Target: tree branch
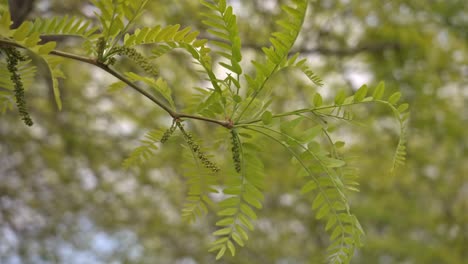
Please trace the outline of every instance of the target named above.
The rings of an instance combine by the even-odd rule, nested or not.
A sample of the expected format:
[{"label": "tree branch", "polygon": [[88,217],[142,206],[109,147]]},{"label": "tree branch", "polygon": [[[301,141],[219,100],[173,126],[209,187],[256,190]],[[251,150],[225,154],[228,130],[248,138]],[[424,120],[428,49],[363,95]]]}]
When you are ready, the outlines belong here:
[{"label": "tree branch", "polygon": [[[117,71],[111,68],[106,64],[102,63],[98,61],[94,58],[86,57],[70,53],[57,50],[52,50],[50,54],[74,60],[83,62],[100,68],[123,82],[153,102],[161,108],[166,112],[174,119],[186,118],[191,119],[199,120],[216,124],[220,125],[229,129],[233,127],[232,122],[224,120],[218,120],[200,116],[183,113],[179,113],[173,110],[169,107],[165,105],[162,101],[155,97],[139,86],[134,83],[124,76]],[[20,48],[27,49],[27,48],[15,42],[8,40],[0,39],[0,45],[9,46]]]}]

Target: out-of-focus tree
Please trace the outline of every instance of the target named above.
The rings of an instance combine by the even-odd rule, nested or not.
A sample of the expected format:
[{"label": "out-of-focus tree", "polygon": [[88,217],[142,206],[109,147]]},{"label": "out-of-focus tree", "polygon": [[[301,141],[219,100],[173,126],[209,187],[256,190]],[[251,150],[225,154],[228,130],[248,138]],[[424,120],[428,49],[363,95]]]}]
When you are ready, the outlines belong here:
[{"label": "out-of-focus tree", "polygon": [[[388,90],[400,90],[411,108],[408,130],[408,157],[406,165],[388,173],[397,139],[395,125],[384,107],[372,107],[372,113],[361,111],[359,117],[362,125],[351,124],[335,131],[334,135],[350,142],[343,151],[347,155],[356,155],[361,193],[352,195],[352,205],[366,232],[365,246],[357,252],[353,263],[461,263],[468,258],[465,248],[468,240],[468,185],[467,180],[468,102],[468,15],[463,1],[351,1],[312,1],[301,35],[293,50],[306,54],[326,84],[318,90],[332,99],[339,89],[349,94],[366,82],[372,87],[383,79]],[[64,72],[71,77],[61,82],[64,109],[58,113],[54,106],[54,96],[45,73],[27,93],[28,103],[36,124],[27,129],[13,113],[0,117],[0,263],[213,263],[214,257],[205,251],[216,219],[209,216],[191,225],[182,222],[179,211],[186,190],[177,142],[170,142],[164,151],[138,170],[124,171],[121,164],[149,128],[171,124],[164,113],[133,92],[109,93],[104,88],[114,81],[101,71],[74,62],[65,65]],[[297,188],[302,182],[286,164],[288,158],[280,148],[271,147],[267,167],[266,198],[250,240],[236,256],[223,259],[220,263],[323,263],[328,240],[323,226],[310,211],[309,201],[298,193]],[[236,11],[244,51],[254,59],[262,52],[258,48],[267,44],[269,33],[278,28],[274,21],[280,13],[279,5],[287,1],[246,1],[230,1]],[[197,1],[161,1],[151,1],[140,22],[147,25],[180,23],[205,30],[200,13],[203,8]],[[305,89],[313,90],[294,72],[285,72],[270,83],[275,86],[275,111],[290,110],[314,100]],[[170,81],[175,93],[184,94],[187,84],[197,82],[187,56],[181,53],[172,53],[162,58],[161,74]],[[94,19],[94,8],[85,1],[36,1],[27,19],[66,14],[82,15]],[[59,40],[60,47],[76,47],[75,39]],[[196,126],[199,135],[207,134],[213,127]]]}]

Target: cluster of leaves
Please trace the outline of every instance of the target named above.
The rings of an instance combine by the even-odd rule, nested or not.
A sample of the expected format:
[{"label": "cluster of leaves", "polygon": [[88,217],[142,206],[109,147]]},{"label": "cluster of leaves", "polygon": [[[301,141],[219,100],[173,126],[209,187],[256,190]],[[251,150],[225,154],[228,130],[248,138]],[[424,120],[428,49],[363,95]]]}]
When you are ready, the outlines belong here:
[{"label": "cluster of leaves", "polygon": [[[253,61],[254,75],[244,74],[241,64],[241,42],[233,9],[223,0],[200,0],[206,8],[203,23],[211,28],[207,31],[219,40],[211,41],[197,38],[199,33],[188,27],[181,29],[179,25],[133,28],[135,21],[142,13],[147,0],[106,0],[92,2],[100,10],[97,14],[101,25],[93,28],[89,22],[73,17],[44,19],[23,23],[18,29],[12,30],[9,14],[5,11],[0,21],[1,45],[24,48],[43,59],[48,65],[53,81],[53,89],[58,107],[61,108],[60,94],[57,85],[57,78],[64,78],[59,66],[63,58],[80,60],[105,69],[120,79],[110,87],[114,91],[129,85],[152,100],[175,120],[168,130],[155,129],[148,132],[142,142],[123,163],[124,167],[140,166],[156,153],[162,143],[166,143],[176,133],[184,139],[184,169],[187,178],[188,194],[182,212],[183,219],[193,221],[207,213],[209,208],[216,208],[219,219],[216,224],[219,228],[213,233],[217,238],[210,247],[210,251],[216,251],[216,259],[220,258],[227,252],[235,255],[237,246],[244,246],[249,237],[248,232],[254,229],[258,210],[262,208],[265,168],[259,154],[266,149],[258,142],[269,140],[282,147],[292,156],[291,166],[298,167],[298,176],[306,179],[300,192],[311,197],[313,210],[317,219],[323,219],[326,229],[330,234],[329,258],[331,263],[349,263],[356,248],[361,246],[364,232],[357,219],[351,212],[346,192],[357,190],[356,174],[337,153],[343,142],[334,142],[327,126],[327,119],[353,121],[352,106],[371,103],[385,104],[393,111],[401,127],[400,139],[394,159],[394,166],[404,163],[405,157],[405,122],[407,118],[408,104],[397,105],[401,93],[396,93],[383,100],[385,84],[379,83],[371,97],[365,85],[348,97],[342,92],[338,93],[332,102],[325,104],[321,95],[316,93],[310,107],[282,113],[273,113],[268,110],[271,101],[269,80],[280,71],[288,68],[299,69],[316,85],[323,85],[321,81],[308,66],[305,59],[298,60],[299,54],[289,55],[303,25],[308,4],[308,0],[294,0],[292,6],[283,6],[283,17],[278,21],[279,31],[271,33],[270,46],[261,48],[265,58],[261,61]],[[185,107],[189,114],[179,113],[170,88],[167,83],[159,74],[156,68],[158,58],[175,49],[186,50],[212,85],[206,89],[197,88],[190,104]],[[232,164],[229,168],[221,167],[215,163],[209,149],[205,149],[181,123],[188,119],[199,120],[219,124],[230,130],[226,137],[231,144]],[[55,50],[55,42],[40,43],[40,38],[47,35],[75,35],[85,39],[84,52],[95,57],[87,58]],[[22,87],[22,76],[25,84],[34,71],[8,59],[6,70],[0,69],[0,84],[7,84],[7,94],[11,91],[8,87]],[[120,74],[110,69],[121,55],[127,56],[143,69],[144,73],[125,72]],[[221,58],[218,64],[227,70],[225,79],[218,78],[213,69],[212,48]],[[217,191],[214,185],[221,186],[224,199],[215,206],[209,194]],[[27,117],[25,108],[18,104],[23,120]],[[136,84],[144,83],[154,94],[149,93]],[[215,177],[221,173],[225,175],[225,181],[221,182]],[[17,101],[24,96],[15,90]],[[3,110],[8,100],[0,100]],[[153,55],[145,56],[143,51],[148,51]],[[10,58],[12,53],[5,52]]]}]

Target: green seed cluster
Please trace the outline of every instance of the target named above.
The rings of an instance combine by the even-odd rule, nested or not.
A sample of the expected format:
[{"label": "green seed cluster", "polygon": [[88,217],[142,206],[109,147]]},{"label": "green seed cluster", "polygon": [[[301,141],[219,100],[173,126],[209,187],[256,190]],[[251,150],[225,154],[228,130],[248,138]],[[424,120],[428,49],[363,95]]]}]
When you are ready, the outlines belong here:
[{"label": "green seed cluster", "polygon": [[174,132],[175,131],[177,127],[175,123],[175,121],[172,126],[168,129],[166,130],[161,139],[160,142],[163,143],[167,142],[167,141]]},{"label": "green seed cluster", "polygon": [[10,47],[2,47],[2,49],[6,55],[7,64],[7,68],[10,73],[10,78],[14,85],[14,92],[17,106],[21,117],[25,124],[29,126],[33,126],[33,122],[27,110],[24,90],[24,86],[20,75],[19,75],[17,66],[20,61],[25,61],[27,58],[20,53],[16,48]]},{"label": "green seed cluster", "polygon": [[180,122],[176,122],[177,125],[184,136],[185,139],[187,143],[191,149],[197,156],[204,166],[214,172],[218,172],[220,170],[217,165],[208,159],[205,153],[201,151],[200,146],[193,140],[193,136],[192,134],[185,131],[181,123]]},{"label": "green seed cluster", "polygon": [[241,171],[241,164],[239,140],[238,136],[235,130],[233,129],[231,129],[231,138],[232,148],[231,148],[233,159],[234,164],[236,172],[240,173]]},{"label": "green seed cluster", "polygon": [[[121,46],[122,47],[114,47],[110,52],[110,54],[113,54],[124,55],[128,57],[132,60],[138,65],[147,73],[155,76],[159,74],[158,70],[150,62],[150,61],[135,49],[134,48]],[[115,58],[111,58],[110,60],[109,58],[109,64],[111,64],[115,63]]]}]

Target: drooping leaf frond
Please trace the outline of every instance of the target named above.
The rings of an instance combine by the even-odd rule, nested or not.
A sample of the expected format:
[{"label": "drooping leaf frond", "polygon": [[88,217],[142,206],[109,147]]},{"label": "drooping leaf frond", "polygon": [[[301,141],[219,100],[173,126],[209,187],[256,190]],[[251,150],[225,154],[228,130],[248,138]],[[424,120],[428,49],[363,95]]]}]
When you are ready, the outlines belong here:
[{"label": "drooping leaf frond", "polygon": [[393,172],[397,167],[405,164],[407,152],[406,153],[407,129],[407,122],[408,114],[406,113],[401,114],[400,112],[400,119],[399,117],[400,125],[400,133],[398,142],[397,147],[394,154],[391,171]]},{"label": "drooping leaf frond", "polygon": [[407,152],[406,151],[407,123],[409,116],[409,111],[408,113],[409,106],[406,102],[398,105],[398,101],[400,100],[401,96],[401,92],[396,92],[389,96],[387,100],[383,99],[385,91],[385,82],[380,82],[375,89],[372,97],[375,101],[383,104],[390,108],[393,112],[395,117],[398,121],[399,127],[399,137],[398,142],[393,158],[391,171],[393,172],[397,167],[404,164],[406,159]]},{"label": "drooping leaf frond", "polygon": [[320,77],[313,72],[307,64],[306,62],[307,60],[305,59],[303,59],[296,63],[295,63],[291,61],[288,61],[288,64],[292,67],[300,69],[309,79],[311,81],[316,85],[318,86],[322,86],[324,84],[323,83]]},{"label": "drooping leaf frond", "polygon": [[161,140],[167,131],[159,129],[155,129],[150,131],[145,135],[145,139],[141,140],[141,145],[133,150],[129,157],[123,161],[123,168],[129,168],[135,166],[139,166],[146,162],[149,158],[153,156],[158,149],[158,144],[156,143],[161,142]]},{"label": "drooping leaf frond", "polygon": [[274,73],[280,70],[281,66],[287,61],[288,55],[298,36],[303,24],[308,4],[308,0],[294,0],[295,7],[285,6],[287,5],[281,6],[285,14],[282,19],[277,22],[281,30],[271,34],[270,40],[271,46],[262,48],[265,55],[265,62],[252,61],[255,68],[256,77],[252,77],[246,74],[246,79],[248,83],[249,91],[248,90],[249,96],[244,104],[240,106],[241,112],[236,119],[240,120],[252,103],[264,88],[266,83]]},{"label": "drooping leaf frond", "polygon": [[66,15],[67,16],[62,17],[46,18],[37,18],[32,22],[26,22],[22,25],[26,25],[30,27],[29,35],[33,34],[38,33],[42,36],[51,35],[77,36],[81,37],[86,38],[90,37],[99,28],[95,27],[90,27],[92,22],[85,19],[74,16],[70,17]]},{"label": "drooping leaf frond", "polygon": [[175,109],[175,104],[172,97],[172,91],[168,86],[167,82],[165,80],[161,78],[155,79],[151,77],[146,77],[136,74],[132,72],[127,72],[126,71],[125,76],[132,81],[137,82],[135,81],[140,81],[144,83],[149,86],[152,90],[164,98],[165,101],[168,102],[170,106],[174,109]]},{"label": "drooping leaf frond", "polygon": [[160,25],[153,27],[145,27],[137,29],[131,33],[127,33],[124,38],[124,45],[129,46],[145,44],[169,43],[174,46],[177,43],[188,43],[190,44],[194,42],[199,33],[198,31],[191,31],[190,26],[180,30],[179,31],[180,27],[179,23],[174,25],[170,25],[165,27],[161,27]]},{"label": "drooping leaf frond", "polygon": [[64,74],[63,73],[60,68],[60,64],[63,62],[63,58],[55,56],[49,55],[43,55],[42,57],[47,63],[47,64],[52,81],[52,87],[55,101],[58,108],[60,111],[62,108],[62,102],[60,96],[60,92],[58,84],[58,78],[65,78]]},{"label": "drooping leaf frond", "polygon": [[248,239],[248,232],[254,229],[253,221],[258,219],[254,209],[261,209],[264,196],[262,191],[264,187],[264,164],[258,156],[259,149],[256,145],[249,142],[242,142],[236,131],[232,131],[231,134],[233,145],[233,153],[235,156],[235,172],[229,176],[223,192],[228,197],[219,203],[220,208],[217,214],[221,218],[216,224],[220,228],[212,234],[219,237],[219,238],[213,242],[210,251],[217,251],[217,259],[221,258],[228,249],[233,257],[236,251],[236,244],[242,247]]},{"label": "drooping leaf frond", "polygon": [[[184,161],[182,165],[184,178],[186,178],[188,187],[187,196],[182,209],[182,218],[188,222],[193,222],[198,218],[202,217],[208,212],[208,208],[213,205],[209,195],[211,193],[216,193],[218,192],[214,187],[218,182],[215,174],[212,170],[205,167],[198,158],[196,153],[189,147],[183,147],[182,156]],[[203,149],[201,151],[206,152]],[[212,158],[210,155],[208,158]]]},{"label": "drooping leaf frond", "polygon": [[220,40],[215,40],[209,42],[218,47],[220,51],[216,53],[228,60],[228,63],[220,62],[220,65],[239,76],[243,72],[239,64],[242,59],[241,52],[241,42],[237,26],[236,17],[233,13],[233,10],[231,6],[227,6],[225,0],[217,0],[213,1],[201,0],[201,3],[209,9],[209,12],[202,13],[206,20],[202,20],[204,24],[209,26],[208,32]]},{"label": "drooping leaf frond", "polygon": [[163,27],[159,26],[151,27],[146,27],[136,30],[132,34],[127,33],[124,38],[124,46],[130,46],[146,44],[159,44],[153,50],[154,58],[157,58],[166,53],[176,48],[182,48],[186,50],[191,54],[193,58],[203,63],[211,61],[212,60],[205,57],[208,56],[209,49],[205,47],[207,40],[197,39],[199,32],[197,31],[191,31],[190,26],[180,30],[180,24]]},{"label": "drooping leaf frond", "polygon": [[[307,147],[303,146],[301,142],[294,138],[283,132],[279,132],[267,127],[254,125],[250,125],[245,128],[263,135],[271,139],[288,150],[298,162],[301,166],[304,172],[310,179],[301,189],[301,193],[306,194],[313,191],[316,193],[312,203],[312,208],[316,213],[316,219],[323,219],[326,223],[326,230],[329,231],[331,243],[328,249],[330,263],[336,264],[349,262],[354,253],[355,248],[361,246],[361,238],[364,233],[357,219],[349,210],[349,204],[344,192],[344,185],[337,172],[337,168],[343,167],[346,163],[341,160],[330,157],[328,153],[320,149],[318,144],[312,144]],[[302,149],[301,153],[296,151],[297,148]],[[284,137],[287,141],[280,139]]]}]

